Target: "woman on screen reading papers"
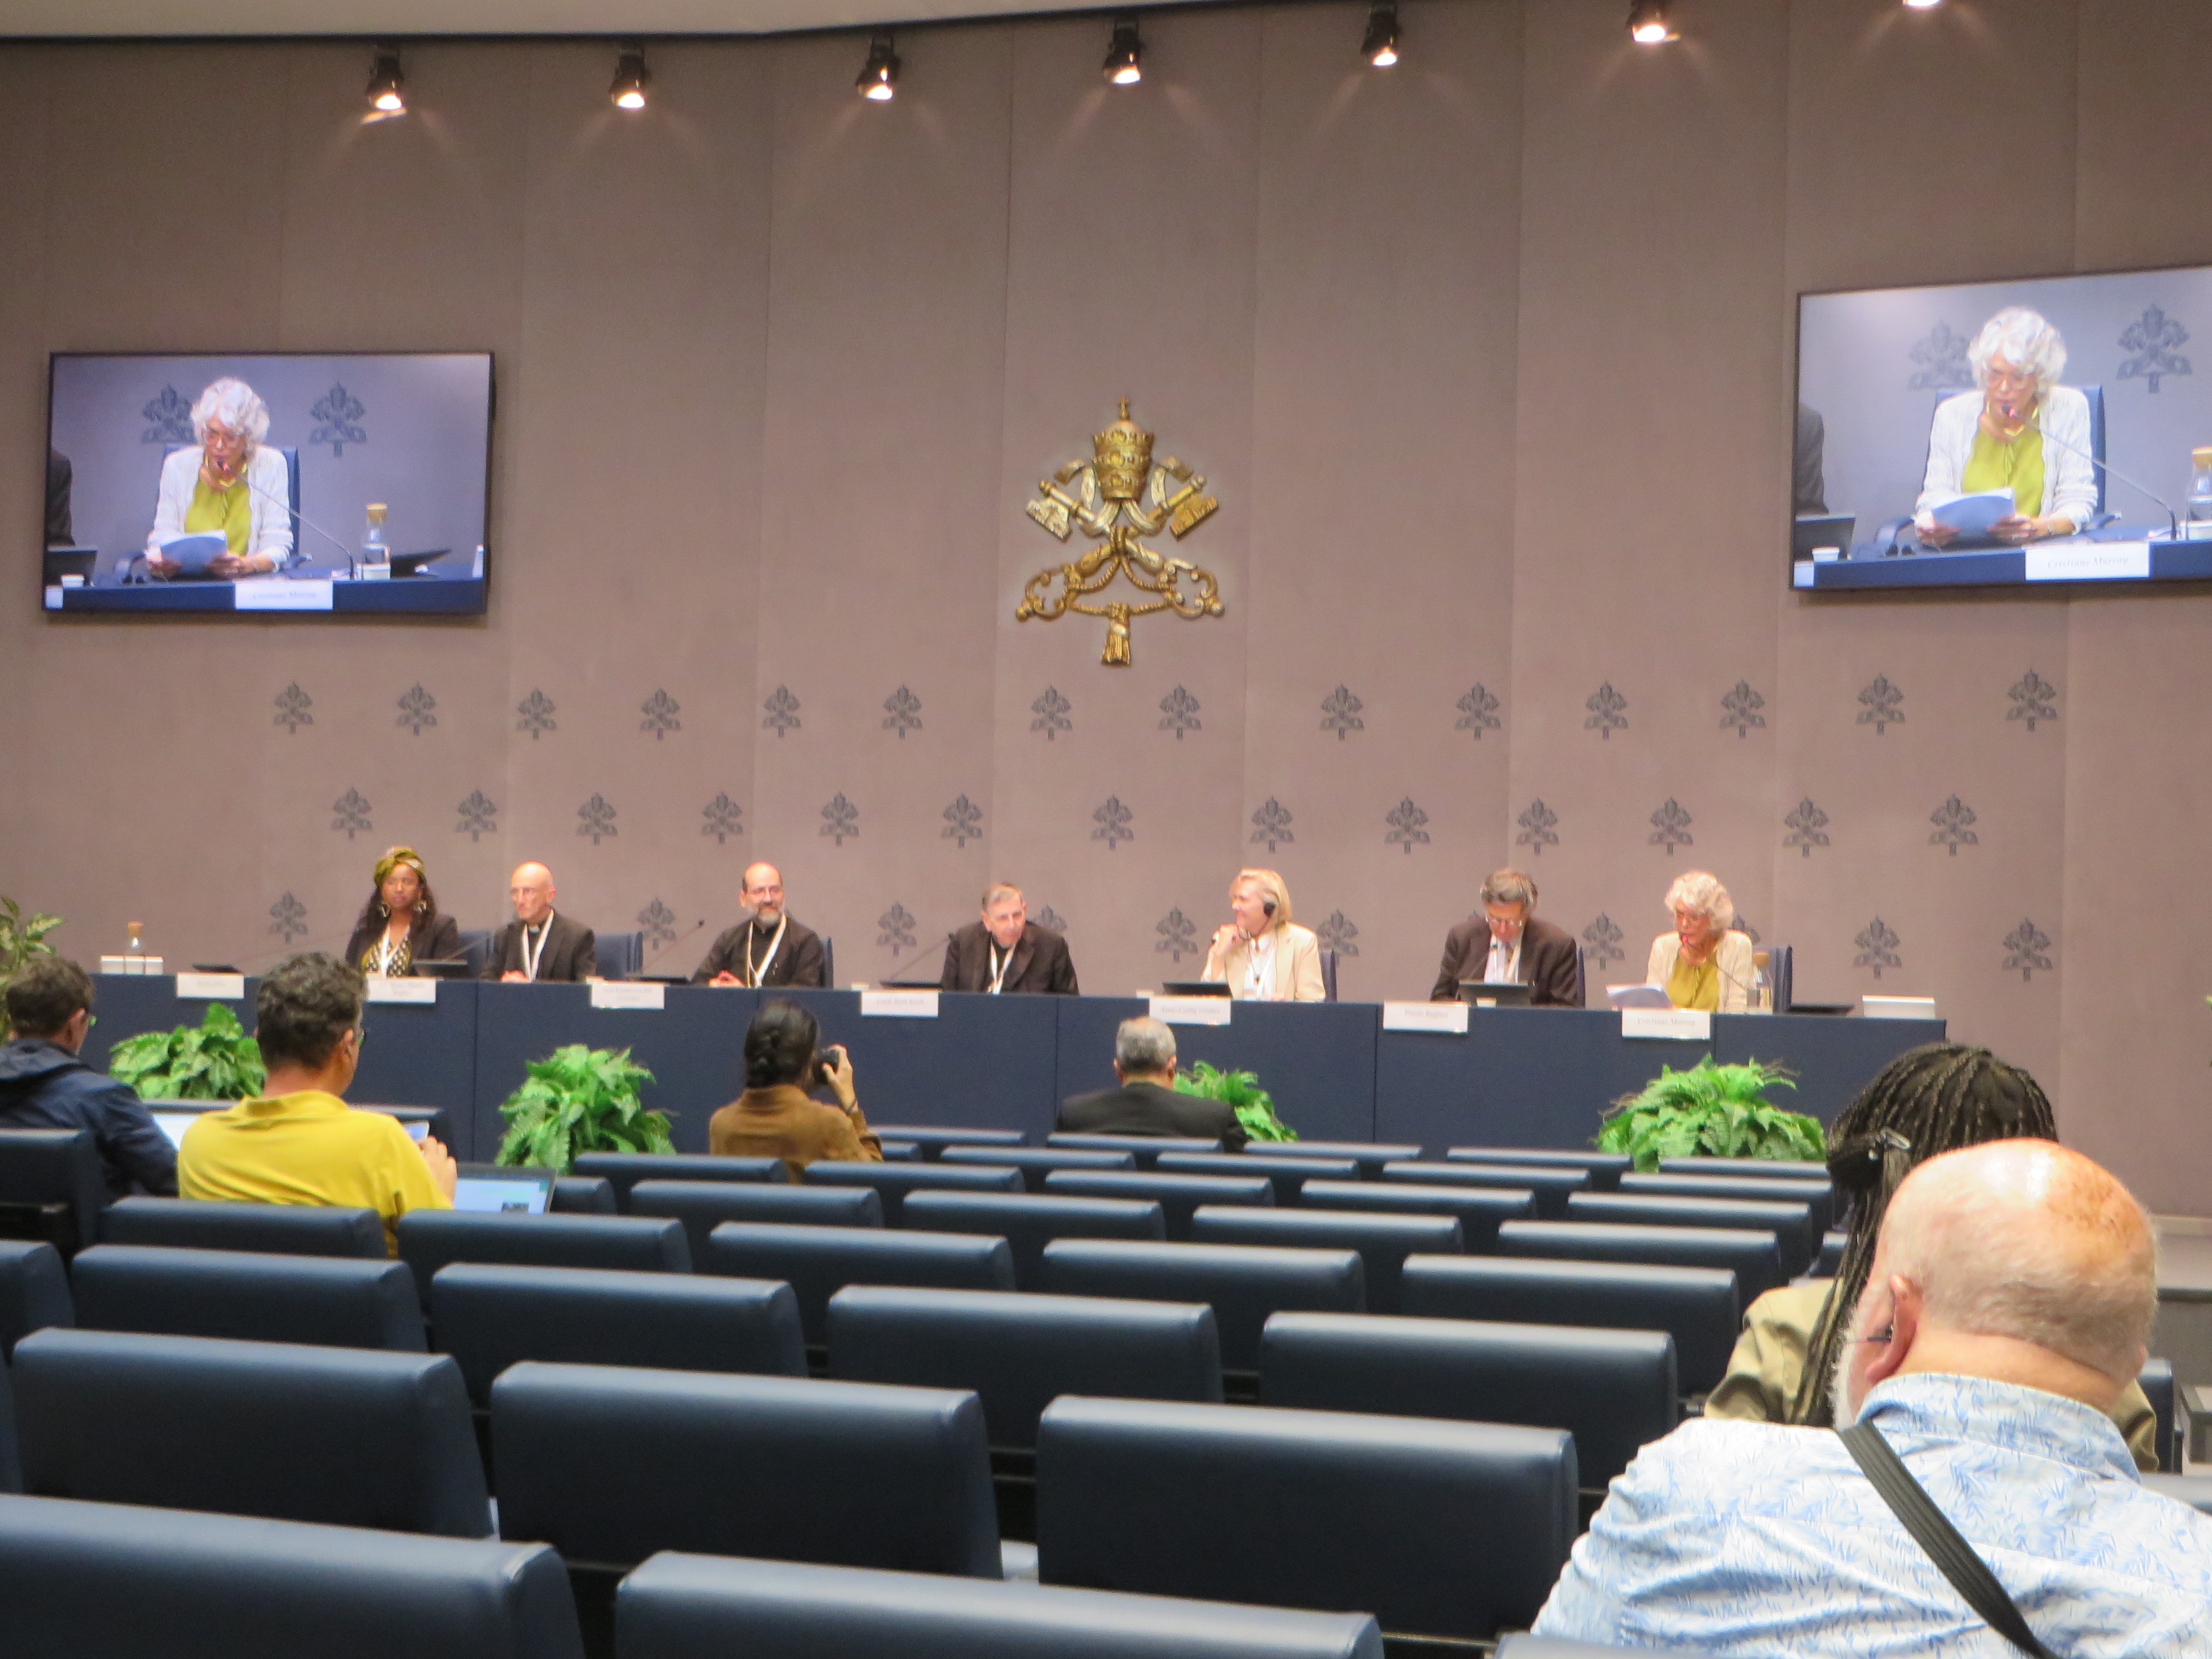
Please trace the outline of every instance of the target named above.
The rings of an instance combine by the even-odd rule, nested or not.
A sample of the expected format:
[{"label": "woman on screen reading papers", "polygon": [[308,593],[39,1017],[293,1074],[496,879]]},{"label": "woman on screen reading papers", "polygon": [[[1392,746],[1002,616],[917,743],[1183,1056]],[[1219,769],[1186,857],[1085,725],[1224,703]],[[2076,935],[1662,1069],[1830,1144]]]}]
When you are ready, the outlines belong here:
[{"label": "woman on screen reading papers", "polygon": [[1990,534],[2009,544],[2073,533],[2089,521],[2099,497],[2092,465],[2089,404],[2081,391],[2057,384],[2068,356],[2060,332],[2033,310],[2011,306],[1991,316],[1969,348],[1968,356],[1979,391],[1955,394],[1938,405],[1932,423],[1924,483],[1914,513],[1921,540],[1941,547],[1958,533],[1936,518],[1938,507],[1962,495],[2009,489],[2015,510],[1990,526]]},{"label": "woman on screen reading papers", "polygon": [[1249,868],[1240,872],[1231,885],[1231,902],[1233,921],[1216,929],[1200,977],[1204,981],[1227,983],[1232,999],[1317,1002],[1325,1000],[1316,934],[1292,922],[1291,898],[1281,876],[1270,869]]},{"label": "woman on screen reading papers", "polygon": [[1749,1003],[1748,989],[1754,972],[1753,944],[1747,934],[1731,930],[1735,915],[1729,891],[1708,872],[1687,872],[1669,887],[1665,901],[1674,916],[1674,931],[1660,935],[1653,943],[1647,968],[1646,983],[1664,988],[1672,1004],[1677,1007],[1728,1012],[1747,1012]]},{"label": "woman on screen reading papers", "polygon": [[179,448],[162,465],[154,523],[145,551],[148,568],[155,576],[173,576],[181,567],[160,551],[167,540],[184,534],[217,532],[226,537],[226,550],[208,562],[209,574],[228,579],[283,569],[293,556],[288,467],[281,452],[262,447],[270,420],[263,399],[241,380],[224,376],[206,387],[191,413],[197,446]]},{"label": "woman on screen reading papers", "polygon": [[369,976],[399,977],[415,974],[419,962],[458,957],[461,948],[457,921],[440,914],[420,856],[412,848],[399,846],[388,849],[375,865],[374,888],[347,947],[344,957]]}]

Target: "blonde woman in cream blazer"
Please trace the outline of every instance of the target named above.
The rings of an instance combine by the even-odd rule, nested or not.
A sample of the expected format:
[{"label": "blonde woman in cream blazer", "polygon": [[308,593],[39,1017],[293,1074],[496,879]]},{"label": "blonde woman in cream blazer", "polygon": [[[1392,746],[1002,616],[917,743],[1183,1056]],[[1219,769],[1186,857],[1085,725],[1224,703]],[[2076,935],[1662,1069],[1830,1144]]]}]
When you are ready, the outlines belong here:
[{"label": "blonde woman in cream blazer", "polygon": [[1679,878],[1669,888],[1666,901],[1675,919],[1675,929],[1654,939],[1647,966],[1646,984],[1668,988],[1670,1000],[1677,994],[1670,983],[1687,950],[1692,966],[1709,962],[1716,965],[1715,1001],[1692,1000],[1678,1006],[1706,1006],[1721,1012],[1747,1012],[1754,968],[1753,943],[1747,934],[1731,930],[1735,915],[1729,891],[1708,872],[1689,872]]},{"label": "blonde woman in cream blazer", "polygon": [[1292,922],[1290,896],[1280,875],[1268,869],[1249,868],[1239,872],[1231,887],[1231,902],[1233,921],[1216,929],[1200,979],[1228,984],[1231,999],[1283,1001],[1322,1001],[1325,999],[1318,939],[1312,931]]}]

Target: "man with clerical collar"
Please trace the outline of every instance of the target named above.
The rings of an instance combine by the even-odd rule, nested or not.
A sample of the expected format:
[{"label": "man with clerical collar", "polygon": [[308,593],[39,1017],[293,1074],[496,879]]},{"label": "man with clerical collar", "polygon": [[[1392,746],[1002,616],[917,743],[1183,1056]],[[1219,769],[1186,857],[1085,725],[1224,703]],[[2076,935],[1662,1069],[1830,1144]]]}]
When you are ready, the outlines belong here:
[{"label": "man with clerical collar", "polygon": [[1036,994],[1078,995],[1077,976],[1063,936],[1028,921],[1024,898],[1018,887],[1000,881],[988,888],[982,898],[981,920],[951,934],[941,974],[941,990],[996,994]]},{"label": "man with clerical collar", "polygon": [[691,979],[691,983],[722,986],[827,988],[825,952],[819,936],[790,916],[784,907],[784,885],[778,869],[763,861],[749,866],[744,874],[740,897],[751,918],[720,933]]},{"label": "man with clerical collar", "polygon": [[501,931],[487,956],[480,977],[509,982],[574,982],[598,977],[594,930],[555,911],[556,889],[549,867],[533,860],[519,866],[510,878],[510,896],[517,918]]}]

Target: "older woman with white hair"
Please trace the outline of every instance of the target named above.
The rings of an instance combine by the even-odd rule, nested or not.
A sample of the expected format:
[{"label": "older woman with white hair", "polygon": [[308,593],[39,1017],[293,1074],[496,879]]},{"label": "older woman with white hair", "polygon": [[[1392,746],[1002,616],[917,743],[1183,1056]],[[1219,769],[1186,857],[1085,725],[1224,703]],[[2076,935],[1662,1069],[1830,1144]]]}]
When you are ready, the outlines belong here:
[{"label": "older woman with white hair", "polygon": [[1269,868],[1245,868],[1233,880],[1230,896],[1232,921],[1216,928],[1200,976],[1201,981],[1226,983],[1231,999],[1285,1001],[1322,1001],[1325,998],[1317,935],[1292,921],[1291,898],[1282,876]]},{"label": "older woman with white hair", "polygon": [[1747,1012],[1754,969],[1753,943],[1746,933],[1732,930],[1735,914],[1729,891],[1711,873],[1699,871],[1685,872],[1671,884],[1665,900],[1674,918],[1674,930],[1657,938],[1651,947],[1645,982],[1665,988],[1670,1002],[1677,1007],[1727,1012]]},{"label": "older woman with white hair", "polygon": [[163,544],[177,536],[212,532],[226,538],[226,550],[208,562],[208,574],[224,579],[264,574],[283,568],[293,558],[294,541],[289,504],[289,471],[282,452],[263,447],[270,420],[265,402],[244,381],[226,375],[205,388],[191,412],[196,445],[177,449],[163,463],[154,522],[146,549],[147,566],[155,576],[174,576],[181,566],[162,556]]},{"label": "older woman with white hair", "polygon": [[1941,546],[1958,533],[1936,515],[1939,506],[1961,495],[2009,489],[2015,509],[1990,526],[1990,535],[2012,543],[2071,533],[2086,526],[2094,512],[2099,494],[2091,460],[2090,409],[2084,392],[2057,384],[2068,357],[2060,331],[2032,309],[2008,306],[1989,319],[1968,349],[1968,357],[1978,389],[1944,399],[1934,415],[1924,483],[1915,509],[1915,525],[1923,541]]}]

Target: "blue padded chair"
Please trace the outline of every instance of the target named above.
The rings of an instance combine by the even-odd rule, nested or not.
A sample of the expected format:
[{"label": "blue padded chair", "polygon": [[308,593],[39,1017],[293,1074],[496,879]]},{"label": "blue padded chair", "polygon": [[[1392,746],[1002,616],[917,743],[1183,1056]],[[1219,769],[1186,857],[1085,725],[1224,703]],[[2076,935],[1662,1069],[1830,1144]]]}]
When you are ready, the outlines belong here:
[{"label": "blue padded chair", "polygon": [[459,933],[459,957],[466,964],[469,977],[481,978],[489,958],[489,951],[494,934],[490,929],[462,929]]},{"label": "blue padded chair", "polygon": [[1817,1258],[1821,1234],[1812,1204],[1796,1201],[1768,1201],[1621,1194],[1576,1194],[1569,1199],[1566,1220],[1594,1223],[1771,1231],[1778,1240],[1782,1275],[1787,1279],[1805,1272]]},{"label": "blue padded chair", "polygon": [[1383,1659],[1381,1637],[1372,1617],[1361,1613],[1315,1613],[1024,1584],[992,1584],[939,1576],[671,1553],[655,1556],[623,1581],[617,1606],[617,1643],[622,1659]]},{"label": "blue padded chair", "polygon": [[1360,1164],[1362,1179],[1377,1179],[1389,1163],[1419,1159],[1423,1148],[1413,1144],[1306,1140],[1283,1142],[1254,1140],[1247,1145],[1243,1155],[1249,1157],[1273,1158],[1350,1159]]},{"label": "blue padded chair", "polygon": [[1164,1217],[1159,1202],[1060,1195],[924,1191],[910,1194],[905,1205],[906,1224],[918,1229],[1004,1237],[1012,1250],[1017,1288],[1027,1291],[1042,1288],[1042,1253],[1052,1241],[1067,1237],[1159,1242],[1167,1237]]},{"label": "blue padded chair", "polygon": [[1021,1192],[1025,1188],[1020,1170],[1006,1167],[981,1168],[939,1164],[887,1164],[853,1160],[817,1160],[805,1166],[802,1176],[805,1184],[872,1188],[883,1204],[884,1224],[895,1228],[902,1224],[902,1205],[908,1194],[927,1188],[996,1192]]},{"label": "blue padded chair", "polygon": [[884,1161],[892,1163],[918,1163],[926,1161],[921,1147],[915,1143],[899,1140],[879,1141],[879,1150]]},{"label": "blue padded chair", "polygon": [[1832,1179],[1826,1164],[1817,1160],[1788,1160],[1758,1158],[1734,1158],[1705,1156],[1661,1158],[1659,1174],[1705,1175],[1828,1182]]},{"label": "blue padded chair", "polygon": [[1133,1171],[1137,1166],[1134,1156],[1127,1152],[1076,1150],[1061,1147],[975,1146],[957,1146],[943,1148],[934,1157],[948,1167],[994,1167],[1019,1169],[1029,1192],[1042,1193],[1048,1176],[1059,1170]]},{"label": "blue padded chair", "polygon": [[1789,1012],[1794,1000],[1794,949],[1787,944],[1763,947],[1768,957],[1766,967],[1769,984],[1772,994],[1772,1012],[1778,1013]]},{"label": "blue padded chair", "polygon": [[121,1244],[389,1260],[383,1220],[375,1210],[362,1207],[225,1202],[131,1196],[112,1206],[102,1223],[106,1242]]},{"label": "blue padded chair", "polygon": [[630,1190],[640,1181],[714,1181],[780,1183],[787,1181],[787,1173],[781,1158],[721,1158],[702,1155],[592,1152],[576,1158],[572,1172],[576,1176],[605,1178],[613,1186],[617,1210],[627,1212]]},{"label": "blue padded chair", "polygon": [[1133,1158],[1138,1170],[1153,1170],[1162,1154],[1174,1152],[1219,1153],[1223,1146],[1218,1139],[1065,1132],[1055,1132],[1047,1135],[1047,1147],[1072,1150],[1097,1150],[1127,1152]]},{"label": "blue padded chair", "polygon": [[2143,1475],[2141,1481],[2146,1488],[2172,1498],[2208,1516],[2212,1516],[2212,1475],[2159,1473]]},{"label": "blue padded chair", "polygon": [[426,1210],[404,1214],[397,1226],[398,1255],[415,1273],[422,1305],[429,1306],[432,1279],[440,1268],[455,1261],[688,1273],[693,1266],[683,1224],[673,1218],[641,1216],[538,1215]]},{"label": "blue padded chair", "polygon": [[1002,1570],[983,1411],[973,1393],[788,1378],[525,1362],[506,1370],[492,1386],[491,1427],[502,1535],[549,1541],[573,1567],[627,1568],[664,1549],[997,1578]]},{"label": "blue padded chair", "polygon": [[27,1493],[480,1538],[490,1532],[488,1494],[461,1372],[447,1356],[175,1336],[49,1328],[19,1343],[13,1370]]},{"label": "blue padded chair", "polygon": [[2180,1437],[2177,1427],[2174,1370],[2170,1359],[2152,1358],[2143,1365],[2137,1381],[2153,1409],[2156,1421],[2156,1450],[2160,1472],[2179,1474],[2182,1468]]},{"label": "blue padded chair", "polygon": [[1338,1001],[1338,952],[1334,949],[1324,946],[1318,951],[1319,967],[1323,987],[1323,1002],[1333,1003]]},{"label": "blue padded chair", "polygon": [[1274,1184],[1261,1174],[1240,1176],[1180,1175],[1154,1170],[1127,1173],[1061,1171],[1048,1176],[1045,1189],[1048,1194],[1154,1202],[1161,1206],[1168,1238],[1180,1242],[1188,1239],[1192,1216],[1201,1206],[1274,1207]]},{"label": "blue padded chair", "polygon": [[853,1381],[973,1389],[981,1403],[991,1446],[1018,1451],[1034,1448],[1041,1413],[1059,1395],[1078,1393],[1108,1397],[1219,1402],[1223,1397],[1219,1350],[1212,1310],[1203,1304],[852,1285],[832,1297],[827,1311],[831,1375]]},{"label": "blue padded chair", "polygon": [[569,1214],[616,1214],[617,1210],[613,1185],[606,1177],[556,1176],[549,1206],[550,1212]]},{"label": "blue padded chair", "polygon": [[1589,1175],[1588,1191],[1608,1191],[1616,1189],[1622,1176],[1635,1167],[1631,1155],[1551,1149],[1462,1146],[1448,1148],[1444,1161],[1450,1164],[1498,1164],[1526,1167],[1562,1167],[1584,1170]]},{"label": "blue padded chair", "polygon": [[595,933],[595,967],[599,978],[611,981],[629,980],[642,970],[644,957],[644,934],[641,932]]},{"label": "blue padded chair", "polygon": [[1047,1245],[1042,1256],[1042,1289],[1062,1295],[1208,1304],[1213,1310],[1224,1369],[1252,1374],[1258,1370],[1261,1330],[1270,1315],[1288,1310],[1358,1313],[1365,1311],[1364,1264],[1357,1250],[1254,1247],[1225,1244],[1134,1243],[1115,1241],[1066,1240]]},{"label": "blue padded chair", "polygon": [[1715,1387],[1725,1374],[1739,1333],[1741,1313],[1735,1276],[1730,1270],[1596,1261],[1536,1260],[1500,1256],[1411,1256],[1403,1269],[1401,1310],[1406,1316],[1667,1332],[1674,1343],[1679,1385],[1685,1395],[1703,1395]]},{"label": "blue padded chair", "polygon": [[10,1659],[247,1659],[251,1656],[307,1655],[330,1659],[583,1659],[575,1610],[560,1559],[546,1547],[39,1498],[0,1498],[0,1606],[5,1606]]},{"label": "blue padded chair", "polygon": [[878,1228],[726,1222],[714,1230],[702,1268],[709,1273],[784,1281],[795,1291],[805,1341],[817,1346],[826,1343],[826,1308],[830,1297],[848,1284],[890,1285],[955,1289],[1013,1291],[1016,1287],[1011,1249],[1002,1237]]},{"label": "blue padded chair", "polygon": [[1301,1203],[1319,1209],[1455,1216],[1462,1225],[1463,1249],[1486,1252],[1494,1248],[1497,1229],[1505,1220],[1533,1218],[1536,1212],[1536,1196],[1528,1189],[1465,1185],[1419,1184],[1390,1179],[1383,1182],[1315,1182],[1307,1184]]},{"label": "blue padded chair", "polygon": [[49,1243],[0,1239],[0,1365],[8,1360],[16,1342],[31,1332],[51,1326],[69,1327],[76,1322],[68,1280],[58,1250]]},{"label": "blue padded chair", "polygon": [[7,1366],[0,1364],[0,1493],[20,1493],[23,1488],[13,1403],[13,1391]]},{"label": "blue padded chair", "polygon": [[822,988],[835,989],[837,984],[834,963],[834,939],[826,934],[822,936],[824,964]]},{"label": "blue padded chair", "polygon": [[806,1364],[795,1297],[787,1285],[734,1278],[461,1262],[442,1268],[433,1280],[431,1310],[442,1348],[458,1362],[471,1397],[479,1406],[488,1404],[494,1379],[512,1364],[528,1360],[805,1376]]},{"label": "blue padded chair", "polygon": [[109,1244],[81,1253],[71,1270],[80,1328],[426,1352],[423,1318],[413,1277],[402,1261]]},{"label": "blue padded chair", "polygon": [[704,1262],[713,1229],[722,1223],[757,1221],[880,1228],[884,1224],[883,1202],[872,1188],[814,1187],[739,1182],[641,1182],[630,1190],[629,1206],[635,1215],[675,1218],[684,1225],[694,1264]]},{"label": "blue padded chair", "polygon": [[1848,1231],[1831,1231],[1824,1234],[1820,1255],[1811,1271],[1812,1276],[1818,1278],[1833,1278],[1839,1273],[1842,1256],[1848,1245],[1850,1236]]},{"label": "blue padded chair", "polygon": [[1171,1152],[1161,1155],[1155,1166],[1160,1174],[1247,1177],[1256,1175],[1269,1179],[1275,1188],[1274,1202],[1279,1207],[1297,1205],[1304,1185],[1311,1181],[1356,1182],[1363,1179],[1360,1166],[1355,1160],[1319,1158],[1252,1159],[1241,1153],[1196,1153]]},{"label": "blue padded chair", "polygon": [[1269,1320],[1261,1344],[1261,1396],[1265,1405],[1524,1425],[1569,1430],[1575,1438],[1578,1478],[1583,1488],[1601,1490],[1648,1443],[1673,1431],[1680,1418],[1673,1339],[1663,1332],[1399,1316],[1284,1313]]},{"label": "blue padded chair", "polygon": [[1425,1185],[1451,1185],[1523,1190],[1533,1194],[1537,1219],[1565,1219],[1570,1197],[1589,1189],[1589,1171],[1566,1165],[1509,1165],[1446,1161],[1443,1162],[1402,1161],[1391,1163],[1382,1170],[1382,1180]]},{"label": "blue padded chair", "polygon": [[937,1161],[945,1151],[955,1147],[1017,1149],[1026,1145],[1026,1133],[1017,1130],[915,1125],[874,1125],[878,1138],[908,1142],[919,1146],[926,1161]]},{"label": "blue padded chair", "polygon": [[1506,1222],[1500,1228],[1497,1252],[1505,1256],[1723,1268],[1735,1272],[1741,1302],[1746,1309],[1757,1296],[1785,1282],[1778,1237],[1769,1231],[1568,1222]]},{"label": "blue padded chair", "polygon": [[1038,1543],[1041,1582],[1170,1595],[1200,1595],[1266,1606],[1371,1611],[1386,1633],[1480,1640],[1532,1620],[1566,1560],[1577,1516],[1573,1438],[1564,1431],[1341,1413],[1062,1397],[1043,1413],[1038,1439]]},{"label": "blue padded chair", "polygon": [[0,1222],[13,1236],[52,1243],[64,1258],[99,1241],[107,1191],[103,1167],[90,1129],[0,1129]]},{"label": "blue padded chair", "polygon": [[1649,1174],[1631,1173],[1623,1176],[1618,1191],[1623,1194],[1697,1198],[1705,1197],[1755,1201],[1803,1202],[1812,1209],[1814,1226],[1826,1230],[1836,1220],[1834,1188],[1831,1182],[1790,1181],[1752,1177],[1658,1172]]},{"label": "blue padded chair", "polygon": [[1463,1249],[1463,1234],[1457,1218],[1429,1214],[1408,1215],[1300,1208],[1287,1211],[1241,1207],[1206,1207],[1193,1217],[1191,1243],[1355,1250],[1361,1255],[1367,1310],[1378,1313],[1399,1312],[1401,1276],[1405,1258],[1413,1254],[1460,1254]]}]

